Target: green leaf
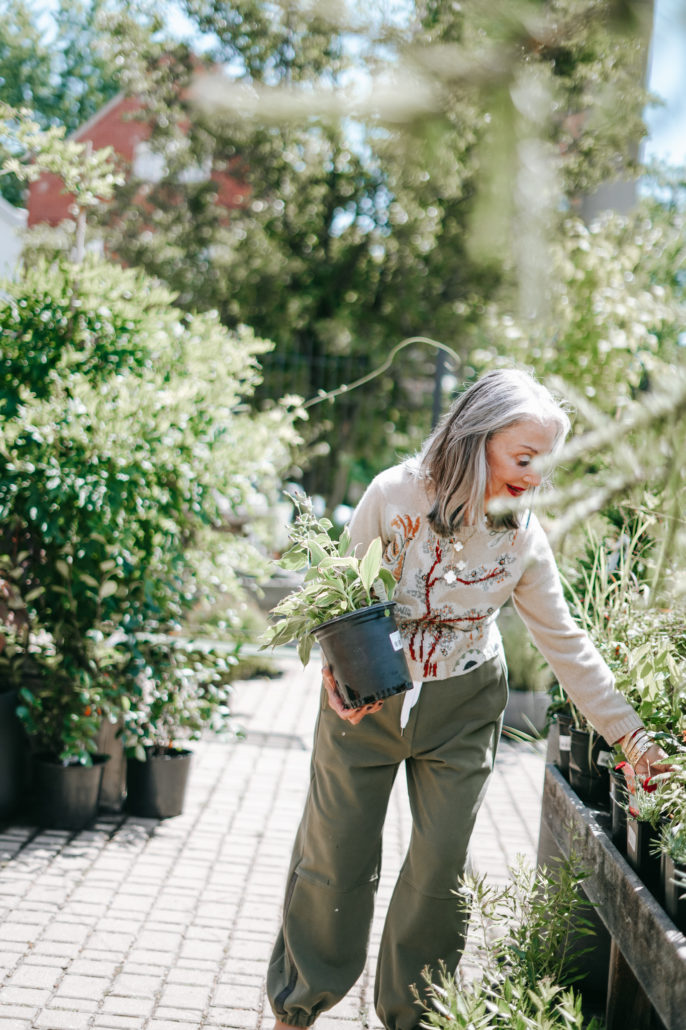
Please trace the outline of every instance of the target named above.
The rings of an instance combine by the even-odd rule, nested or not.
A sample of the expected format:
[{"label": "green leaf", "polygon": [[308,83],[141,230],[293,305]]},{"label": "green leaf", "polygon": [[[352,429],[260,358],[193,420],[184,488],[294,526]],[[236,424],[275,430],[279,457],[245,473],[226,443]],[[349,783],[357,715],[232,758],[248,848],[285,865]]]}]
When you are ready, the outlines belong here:
[{"label": "green leaf", "polygon": [[[392,573],[388,569],[380,568],[378,576],[373,585],[374,591],[381,600],[391,601],[396,587],[397,583]],[[379,582],[383,587],[383,594],[378,588]]]},{"label": "green leaf", "polygon": [[55,566],[59,572],[65,579],[69,579],[71,575],[71,569],[68,563],[63,559],[55,559]]},{"label": "green leaf", "polygon": [[311,564],[318,565],[328,557],[326,550],[313,540],[308,540],[308,547],[310,552]]},{"label": "green leaf", "polygon": [[376,537],[370,544],[364,556],[360,561],[359,572],[360,579],[366,591],[368,596],[370,596],[373,583],[379,575],[381,565],[382,553],[382,543],[380,538]]},{"label": "green leaf", "polygon": [[308,664],[311,654],[312,648],[314,643],[314,639],[310,633],[308,633],[301,638],[298,644],[298,654],[304,667]]},{"label": "green leaf", "polygon": [[106,580],[101,585],[98,594],[98,599],[101,601],[111,596],[117,592],[118,586],[116,582],[112,580]]}]

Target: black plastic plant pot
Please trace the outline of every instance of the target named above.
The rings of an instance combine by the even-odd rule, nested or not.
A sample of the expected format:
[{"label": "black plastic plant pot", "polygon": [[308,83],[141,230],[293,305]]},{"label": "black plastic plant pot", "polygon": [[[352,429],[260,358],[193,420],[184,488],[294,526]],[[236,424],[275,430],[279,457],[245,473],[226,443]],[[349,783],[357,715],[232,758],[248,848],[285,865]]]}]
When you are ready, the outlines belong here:
[{"label": "black plastic plant pot", "polygon": [[649,822],[638,820],[628,812],[627,816],[626,853],[627,861],[638,874],[648,889],[657,897],[661,897],[661,889],[660,856],[653,853],[656,842],[659,838],[659,831],[654,829]]},{"label": "black plastic plant pot", "polygon": [[23,728],[16,714],[18,696],[16,691],[0,692],[0,819],[9,818],[17,812],[24,798],[26,785],[28,778],[28,745]]},{"label": "black plastic plant pot", "polygon": [[611,838],[616,847],[621,851],[626,851],[626,830],[627,810],[629,795],[625,777],[622,770],[610,769],[610,791],[612,824],[611,829]]},{"label": "black plastic plant pot", "polygon": [[556,718],[559,736],[558,741],[558,752],[556,764],[562,774],[568,779],[569,777],[569,759],[571,747],[571,729],[573,725],[572,715],[558,714]]},{"label": "black plastic plant pot", "polygon": [[313,630],[335,679],[336,688],[346,708],[355,709],[402,692],[412,687],[412,682],[398,629],[393,614],[394,602],[376,604],[332,619]]},{"label": "black plastic plant pot", "polygon": [[571,728],[571,747],[569,759],[569,783],[583,801],[608,804],[609,794],[609,768],[612,762],[612,749],[603,738],[596,735],[591,743],[590,731]]},{"label": "black plastic plant pot", "polygon": [[[676,863],[667,852],[664,856],[663,873],[664,907],[670,917],[680,931],[686,935],[686,864]],[[679,872],[683,882],[675,882],[675,872]]]},{"label": "black plastic plant pot", "polygon": [[105,764],[109,759],[109,755],[93,755],[91,766],[74,763],[65,766],[48,756],[37,754],[32,757],[31,763],[33,804],[32,808],[34,821],[42,828],[76,830],[83,828],[97,816],[101,783]]},{"label": "black plastic plant pot", "polygon": [[126,781],[127,794],[126,808],[129,813],[142,817],[163,819],[180,815],[183,810],[192,757],[192,751],[183,749],[166,748],[155,753],[152,749],[147,749],[147,758],[144,762],[134,758],[127,758]]}]

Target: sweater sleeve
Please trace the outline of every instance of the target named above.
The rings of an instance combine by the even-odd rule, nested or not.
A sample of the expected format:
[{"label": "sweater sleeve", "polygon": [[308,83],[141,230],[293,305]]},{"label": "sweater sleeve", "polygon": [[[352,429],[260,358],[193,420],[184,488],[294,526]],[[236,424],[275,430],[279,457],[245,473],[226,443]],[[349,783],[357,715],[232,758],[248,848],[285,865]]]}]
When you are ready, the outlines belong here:
[{"label": "sweater sleeve", "polygon": [[611,671],[588,636],[575,622],[566,603],[552,549],[540,525],[532,527],[535,537],[531,560],[513,592],[513,603],[526,625],[537,647],[549,663],[562,687],[576,706],[610,744],[642,725],[641,719],[625,698],[615,687]]}]

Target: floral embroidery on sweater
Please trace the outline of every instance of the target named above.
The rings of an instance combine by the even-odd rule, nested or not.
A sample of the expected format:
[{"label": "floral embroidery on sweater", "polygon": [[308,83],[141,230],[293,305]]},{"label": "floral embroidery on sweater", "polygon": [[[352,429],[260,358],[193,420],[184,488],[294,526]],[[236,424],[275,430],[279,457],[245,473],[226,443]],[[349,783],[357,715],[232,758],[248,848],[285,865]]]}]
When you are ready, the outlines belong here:
[{"label": "floral embroidery on sweater", "polygon": [[[448,601],[437,605],[431,593],[440,581],[476,587],[483,591],[501,583],[511,575],[507,567],[515,561],[514,557],[506,553],[499,556],[494,566],[480,565],[464,574],[465,562],[452,560],[443,565],[445,540],[431,533],[423,549],[432,560],[427,572],[418,569],[415,574],[416,587],[408,591],[413,597],[423,601],[424,612],[419,618],[409,619],[402,624],[403,635],[407,640],[410,657],[421,664],[424,678],[437,676],[437,655],[448,657],[460,635],[471,643],[480,634],[483,623],[496,613],[496,607],[470,607],[458,615]],[[451,555],[459,550],[451,538]]]},{"label": "floral embroidery on sweater", "polygon": [[419,531],[421,520],[419,516],[414,519],[408,514],[394,516],[391,522],[391,528],[395,531],[393,536],[386,546],[384,553],[384,562],[389,568],[396,582],[400,580],[403,570],[407,549],[411,540],[415,538]]},{"label": "floral embroidery on sweater", "polygon": [[463,575],[459,574],[465,566],[465,562],[460,562],[449,564],[444,578],[449,582],[455,582],[465,585],[480,585],[483,589],[502,584],[510,575],[506,568],[515,562],[514,556],[506,553],[498,557],[494,566],[480,565]]}]

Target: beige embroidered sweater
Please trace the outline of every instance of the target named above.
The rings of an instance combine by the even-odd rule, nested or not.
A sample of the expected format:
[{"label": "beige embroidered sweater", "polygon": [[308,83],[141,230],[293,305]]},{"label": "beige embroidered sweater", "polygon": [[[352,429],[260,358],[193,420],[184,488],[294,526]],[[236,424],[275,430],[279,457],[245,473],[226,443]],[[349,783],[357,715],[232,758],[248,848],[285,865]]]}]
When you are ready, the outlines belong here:
[{"label": "beige embroidered sweater", "polygon": [[354,551],[360,556],[374,537],[380,536],[384,545],[384,562],[397,581],[395,614],[413,679],[425,681],[446,678],[464,673],[503,651],[496,620],[500,607],[510,598],[566,693],[610,744],[642,725],[640,718],[614,686],[612,673],[586,634],[576,625],[565,602],[553,553],[541,525],[533,514],[524,518],[525,528],[496,530],[485,524],[464,527],[449,538],[437,536],[427,518],[431,505],[424,482],[416,475],[416,463],[409,461],[380,473],[371,483],[354,512],[350,527]]}]

